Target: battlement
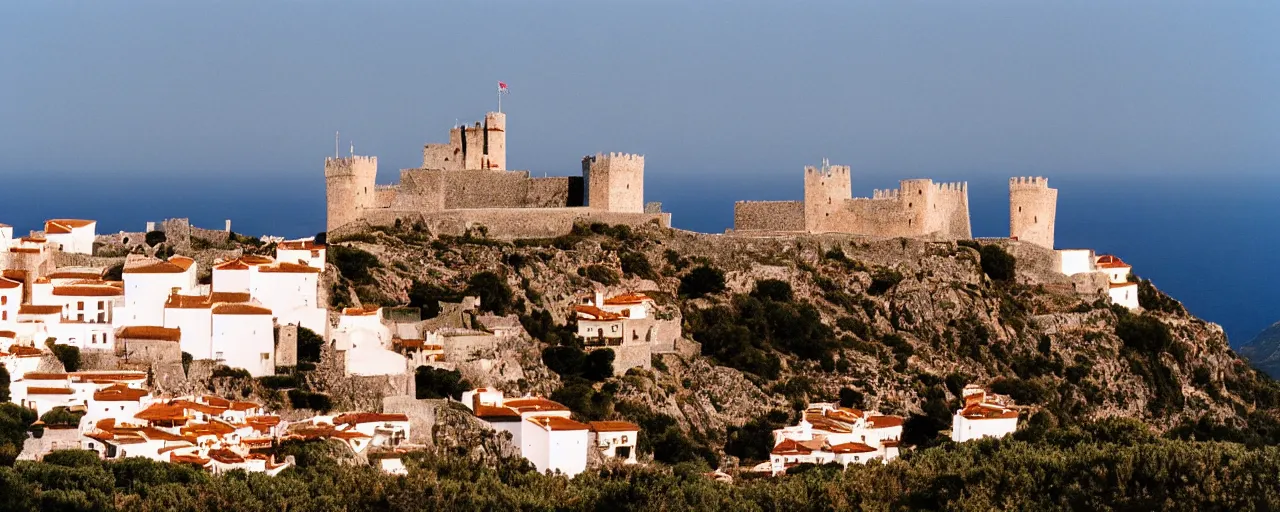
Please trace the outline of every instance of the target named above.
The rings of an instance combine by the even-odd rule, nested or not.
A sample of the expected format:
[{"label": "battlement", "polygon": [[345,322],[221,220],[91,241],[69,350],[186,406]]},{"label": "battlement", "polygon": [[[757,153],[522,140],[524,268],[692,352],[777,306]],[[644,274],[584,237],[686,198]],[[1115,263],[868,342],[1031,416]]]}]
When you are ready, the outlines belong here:
[{"label": "battlement", "polygon": [[583,158],[583,162],[605,163],[615,161],[644,164],[644,155],[615,152],[609,153],[598,153],[595,155],[588,155]]},{"label": "battlement", "polygon": [[1047,177],[1012,177],[1009,182],[1011,190],[1049,189]]},{"label": "battlement", "polygon": [[875,189],[871,199],[879,199],[894,200],[899,199],[901,194],[899,189]]},{"label": "battlement", "polygon": [[373,156],[351,156],[347,157],[326,157],[325,162],[325,177],[351,176],[355,176],[372,172],[376,175],[377,163],[377,157]]},{"label": "battlement", "polygon": [[949,183],[934,183],[935,190],[939,192],[967,192],[967,182],[953,182]]},{"label": "battlement", "polygon": [[812,175],[821,177],[842,176],[847,176],[850,174],[851,170],[850,166],[840,165],[829,165],[821,168],[813,166],[805,166],[804,171],[805,169],[806,176]]}]

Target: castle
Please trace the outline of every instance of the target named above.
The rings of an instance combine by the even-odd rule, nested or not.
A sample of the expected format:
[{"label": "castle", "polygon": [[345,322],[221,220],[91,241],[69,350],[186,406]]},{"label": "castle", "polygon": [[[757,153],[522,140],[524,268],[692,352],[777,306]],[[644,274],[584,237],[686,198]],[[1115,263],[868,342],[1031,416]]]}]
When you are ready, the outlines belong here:
[{"label": "castle", "polygon": [[[935,183],[929,179],[901,180],[898,189],[874,190],[871,198],[852,198],[850,167],[830,164],[824,162],[821,167],[806,166],[804,173],[804,201],[739,201],[735,203],[733,231],[748,233],[840,233],[889,238],[900,237],[929,237],[954,240],[971,238],[967,183]],[[1047,179],[1042,177],[1016,177],[1010,179],[1010,237],[1053,249],[1057,190],[1048,187]]]},{"label": "castle", "polygon": [[576,221],[635,225],[653,222],[669,228],[670,214],[660,212],[660,205],[643,203],[644,156],[620,153],[598,154],[583,158],[581,176],[531,177],[529,172],[506,169],[506,115],[492,111],[474,125],[451,128],[448,143],[426,143],[421,168],[401,170],[399,185],[376,185],[377,157],[359,156],[326,158],[327,230],[360,224],[387,225],[398,221],[421,222],[437,233],[458,234],[482,225],[489,234],[497,237],[552,236],[568,232]]}]

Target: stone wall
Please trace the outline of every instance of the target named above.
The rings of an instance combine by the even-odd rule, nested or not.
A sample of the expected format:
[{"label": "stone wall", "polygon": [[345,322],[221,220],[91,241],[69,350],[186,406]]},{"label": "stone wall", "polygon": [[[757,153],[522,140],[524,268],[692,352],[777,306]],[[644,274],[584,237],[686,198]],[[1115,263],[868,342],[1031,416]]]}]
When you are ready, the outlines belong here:
[{"label": "stone wall", "polygon": [[643,189],[644,185],[644,156],[622,153],[600,154],[585,157],[582,162],[582,173],[585,184],[586,205],[593,209],[619,212],[644,213]]},{"label": "stone wall", "polygon": [[377,157],[353,156],[345,158],[326,158],[325,164],[327,217],[327,228],[331,229],[359,220],[361,210],[373,205],[376,186]]},{"label": "stone wall", "polygon": [[651,369],[652,357],[652,346],[648,343],[634,343],[611,347],[601,347],[612,349],[615,355],[613,367],[615,376],[624,375],[628,370],[635,367],[639,367],[647,370]]},{"label": "stone wall", "polygon": [[1056,208],[1057,190],[1048,187],[1047,179],[1042,177],[1016,177],[1010,179],[1010,237],[1051,249],[1054,245],[1054,232],[1056,217]]},{"label": "stone wall", "polygon": [[[569,233],[576,222],[636,225],[655,223],[663,227],[670,227],[671,213],[645,214],[596,211],[588,208],[490,208],[486,209],[451,210],[429,213],[406,211],[378,210],[366,212],[365,220],[368,225],[394,225],[396,218],[408,222],[422,221],[433,233],[460,236],[470,229],[484,225],[491,237],[505,239],[543,237],[553,237]],[[354,232],[359,230],[360,226],[354,225],[346,229]],[[346,230],[338,230],[339,235]]]},{"label": "stone wall", "polygon": [[149,340],[116,338],[117,354],[130,364],[145,364],[149,365],[166,363],[181,362],[181,351],[179,342],[164,340]]},{"label": "stone wall", "polygon": [[444,352],[444,357],[446,361],[458,363],[473,360],[478,355],[482,357],[496,349],[499,338],[493,334],[480,331],[465,331],[460,330],[452,332],[441,332],[440,337]]},{"label": "stone wall", "polygon": [[768,231],[804,231],[804,203],[800,201],[740,201],[735,203],[734,216],[734,230],[739,231],[751,230]]},{"label": "stone wall", "polygon": [[275,359],[277,367],[284,366],[297,366],[297,352],[298,326],[294,324],[280,325],[277,335],[275,350]]}]

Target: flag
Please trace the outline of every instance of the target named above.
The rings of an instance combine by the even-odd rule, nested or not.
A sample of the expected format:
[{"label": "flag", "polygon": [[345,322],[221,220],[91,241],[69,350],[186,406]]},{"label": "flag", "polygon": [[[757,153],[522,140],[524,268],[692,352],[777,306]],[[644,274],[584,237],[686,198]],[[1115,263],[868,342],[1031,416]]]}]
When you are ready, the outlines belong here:
[{"label": "flag", "polygon": [[500,93],[509,93],[508,85],[504,82],[500,81],[498,83],[498,88]]}]

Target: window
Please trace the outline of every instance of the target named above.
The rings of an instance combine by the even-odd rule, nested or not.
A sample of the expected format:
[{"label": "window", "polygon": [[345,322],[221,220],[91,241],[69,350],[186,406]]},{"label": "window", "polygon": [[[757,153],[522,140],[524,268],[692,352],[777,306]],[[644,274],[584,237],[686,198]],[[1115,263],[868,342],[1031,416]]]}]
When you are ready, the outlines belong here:
[{"label": "window", "polygon": [[78,301],[77,304],[77,310],[83,311],[84,309],[84,302],[82,301]]},{"label": "window", "polygon": [[6,305],[8,301],[8,297],[6,296],[0,296],[0,305]]},{"label": "window", "polygon": [[268,353],[261,353],[261,357],[263,361],[266,361],[270,359],[270,354]]}]

